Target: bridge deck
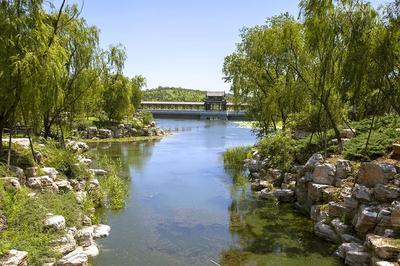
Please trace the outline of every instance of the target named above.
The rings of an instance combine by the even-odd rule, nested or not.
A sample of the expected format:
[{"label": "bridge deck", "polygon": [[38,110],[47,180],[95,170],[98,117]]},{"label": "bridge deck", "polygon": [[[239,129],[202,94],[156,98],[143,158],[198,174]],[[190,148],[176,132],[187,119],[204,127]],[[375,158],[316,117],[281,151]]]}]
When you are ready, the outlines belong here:
[{"label": "bridge deck", "polygon": [[155,118],[181,118],[204,119],[211,119],[232,120],[248,120],[246,117],[245,112],[241,111],[216,111],[194,110],[156,110],[146,109],[145,111],[151,112]]}]

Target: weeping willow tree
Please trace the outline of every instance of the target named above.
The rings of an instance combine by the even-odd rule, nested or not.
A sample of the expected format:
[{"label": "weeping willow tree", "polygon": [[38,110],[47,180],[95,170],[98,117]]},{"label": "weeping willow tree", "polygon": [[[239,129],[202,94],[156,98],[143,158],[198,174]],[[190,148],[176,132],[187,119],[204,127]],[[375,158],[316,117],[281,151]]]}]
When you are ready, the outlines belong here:
[{"label": "weeping willow tree", "polygon": [[[41,77],[39,73],[43,65],[52,58],[53,47],[58,45],[54,41],[59,26],[59,19],[64,9],[65,1],[63,1],[57,13],[56,18],[50,23],[48,15],[43,9],[43,1],[37,0],[29,0],[9,1],[1,0],[0,5],[0,96],[0,139],[2,139],[2,135],[4,128],[7,124],[14,124],[17,116],[16,111],[24,97],[28,98],[38,93],[37,88],[41,82]],[[3,148],[1,142],[0,147],[0,155]],[[28,109],[28,107],[20,106],[24,109]],[[58,72],[58,68],[54,71]]]},{"label": "weeping willow tree", "polygon": [[261,134],[266,134],[272,124],[276,130],[276,124],[281,121],[283,130],[285,130],[290,114],[299,111],[306,100],[302,90],[298,81],[299,78],[290,66],[288,62],[290,57],[289,52],[289,47],[294,45],[300,46],[301,25],[286,13],[268,20],[266,25],[243,29],[241,34],[242,42],[237,45],[237,51],[225,59],[224,68],[225,80],[232,83],[232,88],[237,102],[243,102],[247,104],[249,115],[259,122],[261,129]]},{"label": "weeping willow tree", "polygon": [[[70,5],[64,0],[56,7],[51,1],[29,0],[0,0],[0,139],[4,138],[3,133],[5,127],[13,128],[18,123],[34,129],[36,134],[41,134],[46,138],[55,136],[54,131],[60,131],[63,138],[63,126],[85,113],[89,115],[98,115],[103,112],[108,113],[109,120],[120,120],[124,115],[131,114],[140,104],[141,90],[145,85],[145,79],[141,76],[136,76],[131,79],[123,75],[123,69],[126,58],[126,52],[119,46],[113,46],[106,52],[99,47],[99,31],[96,27],[88,25],[84,19],[80,17],[80,11],[77,5]],[[3,155],[3,146],[1,141],[0,146],[0,155]]]},{"label": "weeping willow tree", "polygon": [[300,15],[298,20],[285,14],[267,20],[266,24],[242,30],[241,41],[237,46],[236,51],[225,58],[224,70],[225,80],[229,82],[238,102],[247,103],[249,114],[260,123],[262,135],[266,135],[277,122],[282,122],[282,129],[298,124],[299,120],[304,120],[308,131],[322,133],[332,130],[339,143],[339,150],[343,149],[339,128],[350,119],[355,120],[377,115],[398,111],[400,99],[399,65],[399,1],[387,5],[383,14],[375,10],[368,2],[352,0],[325,0],[321,1],[311,0],[303,0],[299,2]]}]

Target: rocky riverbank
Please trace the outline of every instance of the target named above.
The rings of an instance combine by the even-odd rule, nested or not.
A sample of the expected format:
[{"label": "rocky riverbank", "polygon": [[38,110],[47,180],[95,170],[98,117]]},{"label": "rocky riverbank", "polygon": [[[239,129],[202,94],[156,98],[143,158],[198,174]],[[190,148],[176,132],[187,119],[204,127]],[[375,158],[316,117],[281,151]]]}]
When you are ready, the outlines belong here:
[{"label": "rocky riverbank", "polygon": [[317,236],[337,244],[338,248],[335,254],[341,258],[346,265],[400,265],[400,165],[398,161],[390,160],[383,162],[366,162],[356,163],[334,157],[325,159],[321,154],[314,154],[305,165],[293,167],[292,171],[286,173],[268,167],[268,159],[262,159],[257,150],[253,149],[252,159],[245,159],[245,165],[250,172],[252,182],[251,187],[258,193],[261,198],[270,199],[276,199],[283,202],[293,202],[296,207],[300,208],[310,215],[311,219],[315,221],[314,231]]},{"label": "rocky riverbank", "polygon": [[134,127],[133,123],[120,124],[111,126],[106,126],[102,128],[98,128],[94,126],[76,130],[75,135],[83,139],[87,139],[94,140],[99,139],[101,140],[106,139],[110,139],[117,138],[115,139],[134,137],[147,137],[164,136],[165,134],[164,130],[158,127],[154,121],[149,124],[149,125],[138,128]]},{"label": "rocky riverbank", "polygon": [[[11,228],[11,217],[7,217],[5,209],[11,207],[3,205],[2,199],[9,198],[19,199],[26,196],[26,212],[36,212],[28,207],[33,204],[37,204],[37,213],[28,214],[36,218],[44,211],[58,208],[60,210],[71,208],[66,214],[72,217],[65,217],[59,213],[45,213],[44,217],[38,218],[41,224],[31,224],[47,240],[43,240],[51,248],[46,252],[56,256],[41,258],[39,265],[88,265],[89,259],[99,254],[99,248],[94,240],[108,236],[111,228],[107,225],[97,224],[90,218],[94,214],[96,205],[88,205],[89,197],[103,193],[99,179],[107,175],[107,171],[102,169],[90,169],[91,159],[84,157],[88,147],[84,142],[67,141],[67,149],[71,157],[76,156],[78,161],[73,163],[79,168],[83,176],[69,176],[65,174],[67,170],[61,173],[55,168],[45,166],[48,154],[38,151],[34,154],[39,165],[31,166],[24,169],[17,166],[11,166],[8,171],[15,176],[0,177],[0,213],[0,234],[14,234],[6,231]],[[17,250],[22,243],[15,242],[17,246],[11,246],[9,250],[4,250],[4,246],[0,248],[0,265],[14,266],[28,265],[30,254],[24,250]],[[38,204],[42,198],[46,196],[44,204],[56,197],[61,197],[61,201],[66,198],[73,197],[71,202],[58,202],[58,206],[46,206]],[[18,232],[14,232],[15,238],[19,238]],[[24,150],[28,147],[17,145]],[[72,221],[75,226],[68,226]],[[41,144],[44,150],[47,145]],[[31,241],[26,238],[20,241]],[[24,210],[19,211],[25,215]],[[35,265],[39,263],[35,261]],[[18,143],[25,143],[20,141]]]}]

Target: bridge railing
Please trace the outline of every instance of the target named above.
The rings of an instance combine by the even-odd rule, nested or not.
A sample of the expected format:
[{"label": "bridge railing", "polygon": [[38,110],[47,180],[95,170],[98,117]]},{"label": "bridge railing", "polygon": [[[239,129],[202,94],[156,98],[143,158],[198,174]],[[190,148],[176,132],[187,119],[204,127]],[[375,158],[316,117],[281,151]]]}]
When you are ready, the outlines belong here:
[{"label": "bridge railing", "polygon": [[[143,101],[141,104],[141,109],[144,110],[193,110],[206,111],[204,102],[165,102],[147,101]],[[244,109],[245,105],[242,105],[236,106],[232,103],[227,103],[226,108],[227,111],[244,111]],[[223,110],[209,110],[212,111],[225,111]]]}]

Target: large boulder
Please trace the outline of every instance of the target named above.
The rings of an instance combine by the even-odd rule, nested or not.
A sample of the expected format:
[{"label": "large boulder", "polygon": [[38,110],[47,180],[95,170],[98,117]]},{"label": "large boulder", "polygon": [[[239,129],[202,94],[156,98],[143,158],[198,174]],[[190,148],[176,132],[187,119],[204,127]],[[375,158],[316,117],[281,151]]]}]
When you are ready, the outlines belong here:
[{"label": "large boulder", "polygon": [[83,249],[83,251],[88,257],[93,258],[99,255],[99,250],[96,244],[94,243],[90,245],[91,246],[85,247]]},{"label": "large boulder", "polygon": [[57,178],[58,172],[55,168],[51,167],[44,167],[40,169],[42,170],[41,171],[54,180],[58,179]]},{"label": "large boulder", "polygon": [[344,204],[340,202],[331,201],[328,205],[329,207],[329,216],[333,218],[342,218],[351,219],[353,216],[353,210],[344,206]]},{"label": "large boulder", "polygon": [[18,178],[14,177],[3,177],[5,178],[0,178],[0,181],[4,181],[3,182],[5,189],[10,190],[15,190],[20,188],[21,186],[19,181]]},{"label": "large boulder", "polygon": [[393,239],[371,234],[368,234],[366,238],[366,245],[372,249],[375,255],[382,259],[390,259],[388,260],[396,259],[400,254],[400,241],[398,240]]},{"label": "large boulder", "polygon": [[31,177],[27,179],[26,184],[29,187],[33,189],[40,189],[48,191],[57,192],[58,192],[58,187],[55,183],[53,179],[48,176],[41,176],[37,177]]},{"label": "large boulder", "polygon": [[66,145],[66,147],[72,149],[73,151],[78,153],[87,151],[89,150],[89,146],[84,142],[78,141],[67,140]]},{"label": "large boulder", "polygon": [[86,253],[84,251],[82,247],[78,247],[73,251],[69,253],[63,257],[58,261],[57,265],[62,266],[87,266],[88,264],[88,257]]},{"label": "large boulder", "polygon": [[113,132],[109,129],[99,129],[98,132],[98,137],[102,139],[111,138],[112,138],[113,134]]},{"label": "large boulder", "polygon": [[294,201],[294,194],[295,194],[293,190],[289,189],[277,189],[274,191],[274,195],[279,201],[284,202],[290,202]]},{"label": "large boulder", "polygon": [[323,198],[323,190],[329,187],[328,185],[313,183],[309,183],[308,186],[308,197],[311,201],[316,202],[321,202]]},{"label": "large boulder", "polygon": [[335,231],[330,225],[326,224],[324,220],[321,221],[316,223],[314,227],[314,231],[316,235],[328,241],[335,242],[333,243],[337,243],[340,241],[340,237],[337,235]]},{"label": "large boulder", "polygon": [[329,214],[327,208],[323,208],[323,205],[312,205],[310,209],[310,218],[316,222],[318,222],[328,218],[329,216]]},{"label": "large boulder", "polygon": [[377,222],[378,212],[374,209],[370,207],[363,207],[365,208],[360,207],[360,210],[358,214],[354,217],[353,224],[355,226],[355,230],[360,233],[364,234],[374,229],[377,224]]},{"label": "large boulder", "polygon": [[87,227],[80,230],[78,230],[76,237],[79,245],[83,247],[88,247],[93,244],[93,233],[94,231],[89,227]]},{"label": "large boulder", "polygon": [[94,231],[93,232],[93,237],[94,239],[107,237],[110,234],[111,228],[110,226],[102,224],[97,225],[93,226]]},{"label": "large boulder", "polygon": [[77,244],[73,234],[70,231],[63,236],[59,238],[52,241],[51,242],[52,246],[53,244],[53,250],[56,252],[64,255],[69,253],[75,250],[77,246]]},{"label": "large boulder", "polygon": [[400,188],[392,186],[380,184],[376,184],[374,188],[374,195],[375,199],[381,202],[393,201],[394,200],[398,198],[400,194]]},{"label": "large boulder", "polygon": [[331,185],[334,182],[336,169],[334,165],[327,163],[325,163],[320,165],[316,165],[313,174],[313,182],[319,184]]},{"label": "large boulder", "polygon": [[78,191],[77,193],[76,191],[75,197],[78,204],[83,204],[84,202],[87,197],[87,192],[85,191]]},{"label": "large boulder", "polygon": [[398,229],[400,228],[400,202],[396,201],[392,203],[391,220],[391,222],[392,226]]},{"label": "large boulder", "polygon": [[98,131],[97,127],[88,127],[86,130],[86,137],[89,139],[93,139],[91,138],[97,137],[97,133]]},{"label": "large boulder", "polygon": [[351,164],[349,160],[339,159],[336,163],[336,177],[343,179],[349,177],[347,176],[351,175],[352,169]]},{"label": "large boulder", "polygon": [[28,178],[31,177],[35,177],[37,175],[38,167],[29,167],[27,168],[26,168],[24,172],[26,177]]},{"label": "large boulder", "polygon": [[374,233],[380,235],[385,235],[386,230],[392,227],[391,224],[391,213],[390,208],[381,208],[378,214],[377,219],[378,223],[376,227],[375,228]]},{"label": "large boulder", "polygon": [[311,156],[305,165],[304,169],[307,170],[312,170],[318,165],[323,163],[324,161],[324,159],[322,155],[318,153],[316,153]]},{"label": "large boulder", "polygon": [[337,218],[336,218],[331,221],[331,225],[332,225],[335,231],[338,235],[342,235],[344,234],[351,233],[352,229],[352,226],[350,225],[348,225],[342,222],[341,219]]},{"label": "large boulder", "polygon": [[355,266],[360,266],[369,265],[370,261],[370,256],[368,252],[358,251],[348,251],[346,255],[345,263],[346,265]]},{"label": "large boulder", "polygon": [[69,192],[67,191],[72,191],[73,189],[73,188],[68,180],[59,180],[61,181],[56,181],[55,183],[59,189],[60,191]]},{"label": "large boulder", "polygon": [[362,162],[358,174],[357,183],[364,185],[368,187],[373,187],[378,184],[385,184],[389,182],[396,174],[396,169],[393,165],[389,164],[379,164],[368,162]]},{"label": "large boulder", "polygon": [[365,251],[365,249],[363,245],[357,243],[351,242],[353,243],[345,243],[341,244],[335,252],[335,255],[339,256],[340,258],[345,259],[348,252],[351,251],[356,251],[361,252]]},{"label": "large boulder", "polygon": [[372,200],[373,190],[363,185],[356,184],[352,192],[353,197],[358,200],[368,202]]},{"label": "large boulder", "polygon": [[12,250],[10,250],[3,255],[5,256],[0,257],[0,265],[3,266],[24,266],[28,265],[27,263],[28,253],[24,251]]},{"label": "large boulder", "polygon": [[65,229],[65,219],[63,216],[59,215],[54,215],[50,213],[47,216],[47,217],[44,222],[44,223],[47,228],[51,228],[57,230],[61,230]]},{"label": "large boulder", "polygon": [[108,172],[103,169],[89,169],[90,173],[91,173],[96,176],[103,176],[107,174],[107,173]]}]

